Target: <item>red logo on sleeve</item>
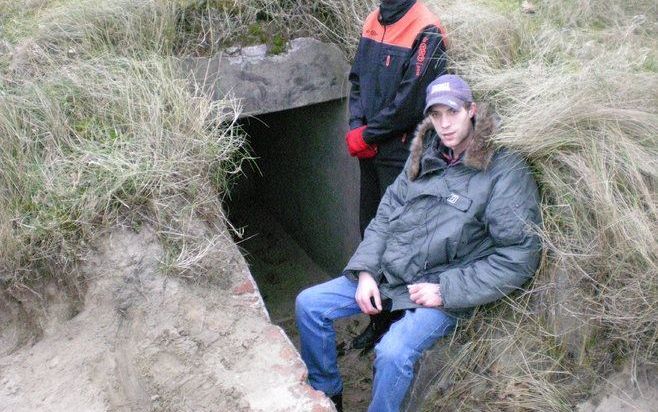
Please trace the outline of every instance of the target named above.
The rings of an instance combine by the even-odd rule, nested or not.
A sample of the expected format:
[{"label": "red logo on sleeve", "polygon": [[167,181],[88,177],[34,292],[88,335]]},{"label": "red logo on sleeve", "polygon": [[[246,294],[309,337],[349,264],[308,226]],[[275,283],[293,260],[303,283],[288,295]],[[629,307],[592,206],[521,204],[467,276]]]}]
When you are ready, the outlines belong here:
[{"label": "red logo on sleeve", "polygon": [[426,55],[427,51],[427,47],[428,37],[424,37],[419,47],[419,51],[417,56],[416,69],[416,75],[417,77],[421,75],[423,63],[425,60]]}]

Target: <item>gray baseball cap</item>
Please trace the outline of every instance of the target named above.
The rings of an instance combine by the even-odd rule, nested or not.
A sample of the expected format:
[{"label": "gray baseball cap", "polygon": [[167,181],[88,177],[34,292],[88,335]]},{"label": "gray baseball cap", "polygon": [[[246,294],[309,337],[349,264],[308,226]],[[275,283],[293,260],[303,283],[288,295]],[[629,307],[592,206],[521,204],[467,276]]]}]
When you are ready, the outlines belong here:
[{"label": "gray baseball cap", "polygon": [[426,90],[426,103],[424,111],[425,116],[431,106],[438,104],[444,104],[456,110],[460,110],[467,103],[473,102],[472,92],[468,84],[460,76],[448,74],[440,76],[430,83]]}]

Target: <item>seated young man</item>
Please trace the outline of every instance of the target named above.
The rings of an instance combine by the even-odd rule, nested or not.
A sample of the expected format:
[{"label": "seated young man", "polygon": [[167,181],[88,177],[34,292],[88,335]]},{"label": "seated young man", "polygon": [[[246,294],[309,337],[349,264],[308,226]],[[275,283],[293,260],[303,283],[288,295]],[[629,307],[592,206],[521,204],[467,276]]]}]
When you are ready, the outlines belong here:
[{"label": "seated young man", "polygon": [[296,299],[296,318],[301,340],[301,354],[309,372],[309,384],[332,398],[338,409],[342,410],[342,381],[337,365],[333,320],[361,313],[376,314],[382,310],[382,300],[390,300],[392,310],[404,310],[404,316],[395,323],[376,346],[372,399],[368,410],[373,412],[398,411],[411,384],[417,359],[440,338],[450,333],[459,318],[467,317],[473,307],[494,301],[517,289],[533,275],[539,263],[541,242],[533,227],[540,224],[537,188],[530,171],[521,157],[504,149],[496,150],[489,142],[496,123],[486,109],[475,104],[468,84],[457,75],[444,75],[435,79],[427,88],[424,120],[418,127],[405,168],[385,193],[375,217],[367,228],[363,239],[340,277],[302,291]]}]

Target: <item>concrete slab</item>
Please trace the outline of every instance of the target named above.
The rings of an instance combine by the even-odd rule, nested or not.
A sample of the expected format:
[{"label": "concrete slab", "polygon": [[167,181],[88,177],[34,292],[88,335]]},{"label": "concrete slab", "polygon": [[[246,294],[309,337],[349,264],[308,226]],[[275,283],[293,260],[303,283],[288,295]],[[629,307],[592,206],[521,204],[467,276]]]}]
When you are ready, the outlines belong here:
[{"label": "concrete slab", "polygon": [[211,57],[188,57],[183,60],[184,70],[191,72],[199,85],[219,99],[231,94],[242,101],[243,107],[243,116],[273,112],[315,104],[345,97],[349,91],[348,75],[350,66],[336,46],[323,43],[313,38],[299,38],[290,41],[286,52],[278,55],[268,55],[265,45],[229,49],[218,55]]}]

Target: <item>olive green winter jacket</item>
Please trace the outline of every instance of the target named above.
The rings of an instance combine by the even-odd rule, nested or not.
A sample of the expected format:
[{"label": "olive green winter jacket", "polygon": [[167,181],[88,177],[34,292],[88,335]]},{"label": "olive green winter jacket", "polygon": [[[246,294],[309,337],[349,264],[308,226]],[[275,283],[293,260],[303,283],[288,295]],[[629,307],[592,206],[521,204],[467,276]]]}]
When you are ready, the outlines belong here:
[{"label": "olive green winter jacket", "polygon": [[406,285],[423,282],[439,283],[445,310],[455,316],[466,316],[473,307],[494,301],[519,288],[536,271],[540,257],[541,242],[535,230],[540,223],[537,188],[530,171],[521,157],[504,149],[494,150],[488,141],[495,128],[495,121],[482,106],[477,116],[473,139],[459,164],[448,165],[439,153],[439,139],[428,118],[419,125],[403,172],[387,190],[380,204],[376,215],[367,228],[363,239],[345,269],[345,275],[354,279],[360,271],[369,271],[379,284],[381,294],[392,299],[392,310],[419,307],[410,300]]}]

